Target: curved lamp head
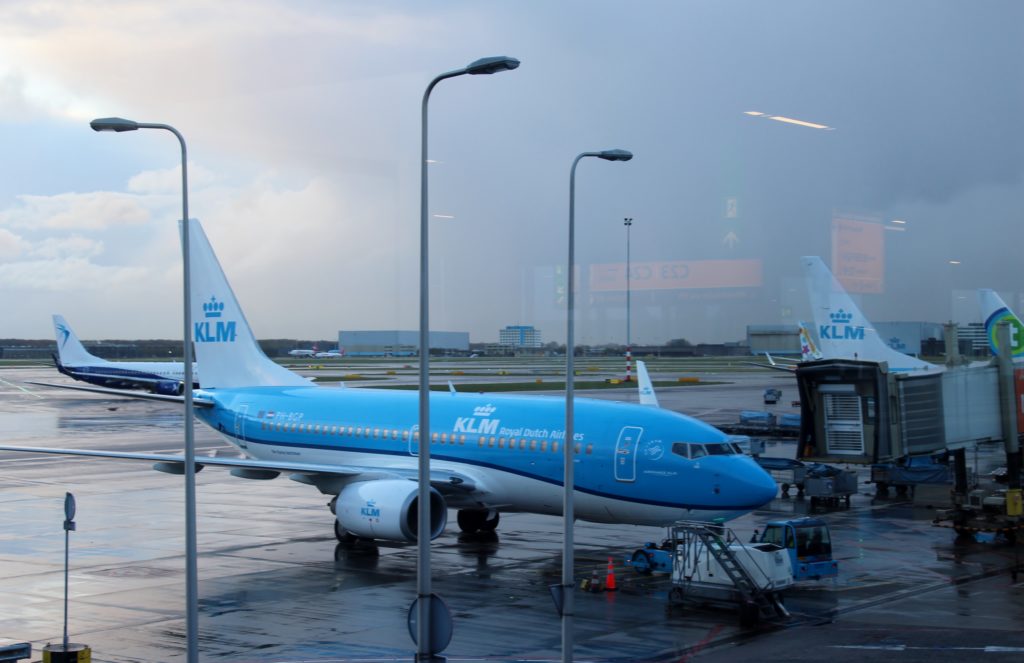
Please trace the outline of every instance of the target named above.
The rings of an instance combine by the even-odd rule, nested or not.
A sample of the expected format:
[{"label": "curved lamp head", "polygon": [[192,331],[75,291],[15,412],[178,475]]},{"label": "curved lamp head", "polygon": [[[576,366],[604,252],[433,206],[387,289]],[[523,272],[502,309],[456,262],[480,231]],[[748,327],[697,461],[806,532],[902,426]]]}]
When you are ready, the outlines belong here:
[{"label": "curved lamp head", "polygon": [[478,59],[466,66],[465,70],[467,74],[476,75],[491,74],[509,70],[513,70],[519,67],[520,63],[518,59],[506,56],[497,56]]},{"label": "curved lamp head", "polygon": [[633,154],[627,150],[615,149],[602,151],[596,155],[603,160],[615,161],[628,161],[633,158]]},{"label": "curved lamp head", "polygon": [[90,125],[93,130],[98,132],[107,131],[121,132],[128,131],[133,131],[139,128],[138,123],[133,121],[115,117],[109,118],[101,118],[91,121]]}]

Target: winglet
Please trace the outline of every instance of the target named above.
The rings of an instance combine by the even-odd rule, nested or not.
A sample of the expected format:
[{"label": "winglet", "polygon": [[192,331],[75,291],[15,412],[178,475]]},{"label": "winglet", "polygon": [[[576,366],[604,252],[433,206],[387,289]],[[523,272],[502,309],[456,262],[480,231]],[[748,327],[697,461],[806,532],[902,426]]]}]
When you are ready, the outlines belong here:
[{"label": "winglet", "polygon": [[644,362],[639,360],[636,363],[639,394],[639,401],[641,405],[656,407],[660,407],[650,378]]},{"label": "winglet", "polygon": [[448,383],[449,390],[452,395],[453,393],[453,395],[457,393],[454,385],[450,379]]}]

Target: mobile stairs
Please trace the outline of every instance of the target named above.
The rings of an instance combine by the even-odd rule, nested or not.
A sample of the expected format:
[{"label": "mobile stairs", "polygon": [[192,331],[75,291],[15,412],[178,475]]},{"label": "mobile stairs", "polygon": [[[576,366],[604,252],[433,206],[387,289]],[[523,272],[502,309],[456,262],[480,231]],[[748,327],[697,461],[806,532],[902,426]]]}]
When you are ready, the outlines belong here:
[{"label": "mobile stairs", "polygon": [[670,528],[673,546],[672,587],[669,593],[669,605],[704,605],[712,607],[737,610],[741,626],[747,627],[756,625],[759,621],[783,621],[789,618],[789,613],[783,605],[781,592],[793,584],[792,568],[789,557],[781,547],[770,543],[742,543],[731,530],[722,524],[693,521],[681,521]]}]

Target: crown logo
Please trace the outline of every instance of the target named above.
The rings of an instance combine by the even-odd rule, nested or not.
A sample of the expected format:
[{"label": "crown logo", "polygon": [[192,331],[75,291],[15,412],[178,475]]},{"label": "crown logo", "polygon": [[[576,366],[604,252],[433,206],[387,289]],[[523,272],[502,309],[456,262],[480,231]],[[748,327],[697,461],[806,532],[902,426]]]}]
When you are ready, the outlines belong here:
[{"label": "crown logo", "polygon": [[831,319],[834,324],[848,324],[852,319],[852,314],[846,312],[842,309],[839,309],[839,311],[830,314]]},{"label": "crown logo", "polygon": [[890,347],[896,350],[902,350],[907,346],[897,337],[893,337],[889,339],[889,343]]},{"label": "crown logo", "polygon": [[480,416],[485,417],[489,416],[497,410],[492,404],[488,404],[483,406],[479,406],[474,409],[474,416]]},{"label": "crown logo", "polygon": [[225,304],[216,300],[215,296],[211,296],[210,302],[204,302],[202,306],[205,318],[220,318],[225,307]]}]

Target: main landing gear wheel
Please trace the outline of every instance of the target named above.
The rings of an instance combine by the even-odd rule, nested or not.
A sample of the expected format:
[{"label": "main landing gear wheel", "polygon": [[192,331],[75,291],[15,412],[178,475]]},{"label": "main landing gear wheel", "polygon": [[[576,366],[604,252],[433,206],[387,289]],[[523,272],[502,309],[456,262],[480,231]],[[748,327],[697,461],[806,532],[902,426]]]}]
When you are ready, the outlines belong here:
[{"label": "main landing gear wheel", "polygon": [[457,522],[461,531],[467,533],[474,533],[478,531],[489,532],[493,532],[498,525],[500,518],[500,514],[496,511],[492,511],[485,509],[462,509],[457,512]]},{"label": "main landing gear wheel", "polygon": [[334,533],[338,542],[345,544],[352,544],[359,541],[359,537],[342,528],[339,522],[335,519],[334,524]]}]

